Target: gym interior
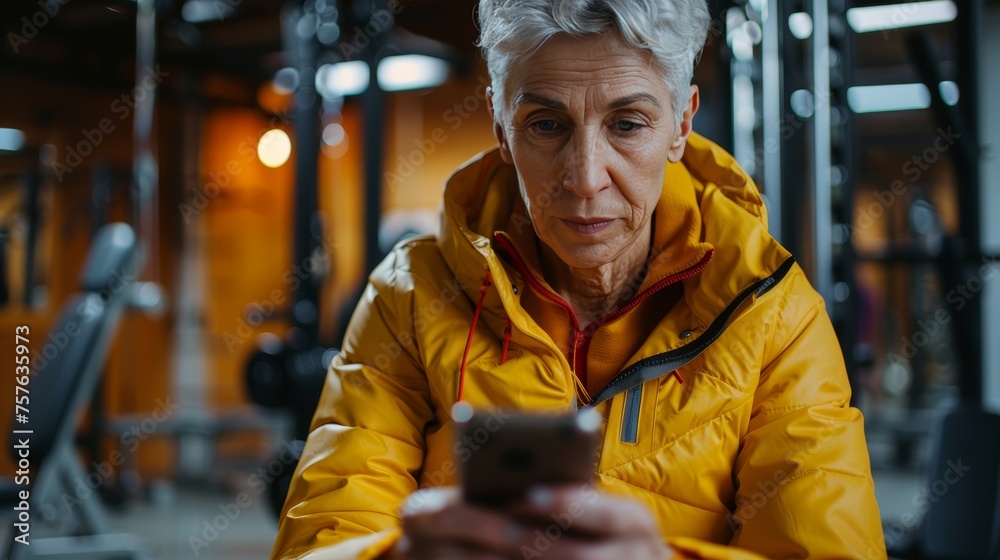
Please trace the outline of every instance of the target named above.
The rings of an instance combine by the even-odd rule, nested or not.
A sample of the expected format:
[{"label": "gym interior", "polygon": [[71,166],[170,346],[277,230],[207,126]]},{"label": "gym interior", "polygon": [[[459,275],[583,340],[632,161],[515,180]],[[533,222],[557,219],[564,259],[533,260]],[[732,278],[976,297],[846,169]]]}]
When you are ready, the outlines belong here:
[{"label": "gym interior", "polygon": [[[0,321],[1,413],[4,551],[23,558],[268,559],[280,510],[328,370],[369,273],[399,240],[436,231],[443,184],[461,163],[496,144],[485,99],[489,78],[479,50],[473,0],[5,0],[0,7]],[[891,558],[1000,559],[1000,218],[1000,187],[1000,0],[709,0],[712,26],[694,76],[702,97],[693,128],[730,152],[758,185],[767,203],[769,230],[797,259],[824,300],[847,365],[853,404],[863,412],[875,487]],[[16,541],[30,527],[30,548]]]}]

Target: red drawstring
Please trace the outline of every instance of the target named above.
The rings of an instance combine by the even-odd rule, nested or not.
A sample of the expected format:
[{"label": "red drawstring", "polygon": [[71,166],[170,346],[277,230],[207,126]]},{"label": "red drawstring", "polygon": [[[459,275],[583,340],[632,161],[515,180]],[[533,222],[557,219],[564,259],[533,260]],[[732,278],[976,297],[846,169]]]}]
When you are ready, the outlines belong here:
[{"label": "red drawstring", "polygon": [[464,383],[466,372],[466,364],[471,346],[474,332],[481,312],[486,294],[491,281],[490,273],[487,271],[480,290],[480,296],[472,318],[472,322],[462,360],[461,364],[457,401],[462,401],[464,390]]},{"label": "red drawstring", "polygon": [[[481,311],[483,307],[486,294],[491,283],[491,274],[487,271],[484,277],[480,290],[480,295],[474,312],[468,337],[461,364],[457,397],[456,401],[462,401],[464,394],[464,384],[466,373],[466,366],[473,338]],[[508,316],[506,317],[502,349],[501,364],[506,362],[512,330],[512,324]],[[677,370],[670,373],[683,385],[684,381]]]},{"label": "red drawstring", "polygon": [[505,363],[507,357],[509,344],[511,336],[512,328],[512,324],[508,316],[506,319],[506,323],[503,338],[502,354],[501,359],[501,364]]}]

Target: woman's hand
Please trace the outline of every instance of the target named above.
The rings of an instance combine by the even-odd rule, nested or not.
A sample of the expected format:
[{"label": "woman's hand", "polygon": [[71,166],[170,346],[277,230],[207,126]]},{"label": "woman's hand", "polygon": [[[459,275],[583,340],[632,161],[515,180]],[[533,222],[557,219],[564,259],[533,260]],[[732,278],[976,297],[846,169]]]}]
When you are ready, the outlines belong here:
[{"label": "woman's hand", "polygon": [[519,523],[501,511],[480,508],[463,502],[459,488],[449,487],[419,490],[410,495],[403,507],[402,514],[404,535],[397,545],[394,558],[400,560],[432,560],[444,559],[467,560],[520,558],[519,547],[525,530]]},{"label": "woman's hand", "polygon": [[486,509],[463,502],[458,488],[426,489],[412,494],[403,509],[403,538],[397,547],[396,557],[403,560],[460,559],[577,560],[604,559],[669,560],[673,553],[665,544],[653,517],[642,504],[634,500],[603,494],[590,487],[562,486],[537,487],[528,498],[501,509]]}]

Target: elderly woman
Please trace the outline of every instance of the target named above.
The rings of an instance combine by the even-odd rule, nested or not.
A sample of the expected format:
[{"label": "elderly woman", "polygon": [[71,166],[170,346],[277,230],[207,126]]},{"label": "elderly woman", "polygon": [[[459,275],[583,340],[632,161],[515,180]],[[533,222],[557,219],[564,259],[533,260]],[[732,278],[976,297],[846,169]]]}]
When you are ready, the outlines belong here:
[{"label": "elderly woman", "polygon": [[[835,336],[823,304],[789,254],[768,234],[765,209],[755,185],[726,152],[691,131],[700,96],[690,77],[710,24],[705,0],[480,0],[479,15],[492,88],[487,99],[499,147],[473,159],[451,177],[445,190],[440,235],[405,241],[374,271],[326,384],[309,439],[288,496],[273,558],[547,558],[558,559],[775,558],[885,558],[885,551],[859,410],[849,407],[850,390]],[[605,419],[594,487],[540,486],[522,501],[503,509],[483,509],[462,501],[455,485],[454,426],[448,411],[461,399],[478,409],[563,410],[590,405]]]}]

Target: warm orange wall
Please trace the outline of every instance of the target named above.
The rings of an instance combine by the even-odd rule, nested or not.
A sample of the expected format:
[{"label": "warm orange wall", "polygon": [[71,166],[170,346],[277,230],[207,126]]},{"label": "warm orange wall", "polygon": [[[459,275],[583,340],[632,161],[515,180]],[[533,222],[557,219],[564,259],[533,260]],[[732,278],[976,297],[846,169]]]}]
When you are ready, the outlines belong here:
[{"label": "warm orange wall", "polygon": [[496,145],[483,95],[487,81],[479,76],[485,75],[485,69],[480,74],[453,80],[430,92],[403,92],[391,94],[391,108],[387,119],[390,131],[387,147],[385,197],[387,209],[438,208],[445,179],[461,164],[479,152]]},{"label": "warm orange wall", "polygon": [[342,125],[345,131],[345,140],[338,146],[324,148],[319,159],[319,205],[326,218],[325,247],[330,260],[330,277],[324,288],[321,315],[322,334],[327,340],[336,335],[338,312],[344,305],[348,305],[364,275],[364,222],[363,127],[357,103],[350,103],[345,106],[342,116]]},{"label": "warm orange wall", "polygon": [[[259,138],[275,124],[291,133],[291,127],[277,119],[272,123],[258,112],[250,109],[216,110],[207,115],[203,126],[199,185],[205,201],[188,200],[199,211],[186,227],[195,227],[204,258],[205,348],[207,353],[205,379],[209,401],[214,407],[225,408],[245,403],[242,379],[243,364],[253,348],[256,335],[267,330],[283,334],[286,322],[280,316],[290,298],[288,287],[282,280],[283,273],[291,267],[291,229],[293,190],[293,166],[290,162],[276,169],[267,168],[258,160],[256,150]],[[257,303],[265,312],[260,324],[257,318],[244,316],[248,306]]]}]

